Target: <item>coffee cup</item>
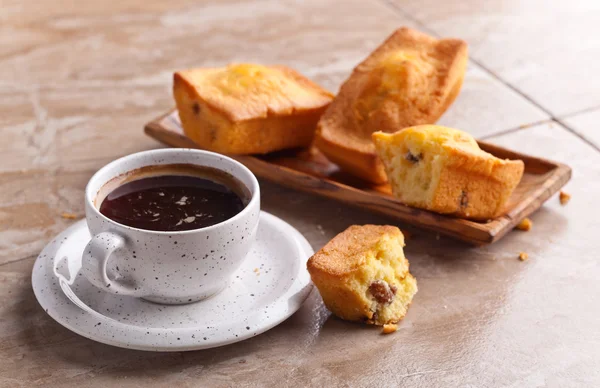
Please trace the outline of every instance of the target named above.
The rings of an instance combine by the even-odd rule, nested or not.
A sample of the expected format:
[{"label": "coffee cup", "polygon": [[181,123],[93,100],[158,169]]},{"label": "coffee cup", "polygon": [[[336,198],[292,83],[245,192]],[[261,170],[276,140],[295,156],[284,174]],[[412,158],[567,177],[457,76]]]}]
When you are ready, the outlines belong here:
[{"label": "coffee cup", "polygon": [[[189,149],[161,149],[136,153],[116,160],[103,167],[90,179],[85,192],[85,204],[87,225],[92,236],[83,253],[82,270],[86,278],[95,286],[107,292],[143,298],[153,302],[168,304],[180,304],[194,302],[210,297],[226,287],[231,277],[240,266],[254,241],[260,215],[260,189],[257,179],[248,168],[233,159],[212,152]],[[230,218],[215,224],[190,230],[173,231],[147,230],[126,225],[109,218],[100,212],[100,206],[112,188],[119,186],[120,182],[131,181],[135,171],[167,165],[181,165],[202,167],[226,174],[239,182],[247,196],[243,209]]]}]

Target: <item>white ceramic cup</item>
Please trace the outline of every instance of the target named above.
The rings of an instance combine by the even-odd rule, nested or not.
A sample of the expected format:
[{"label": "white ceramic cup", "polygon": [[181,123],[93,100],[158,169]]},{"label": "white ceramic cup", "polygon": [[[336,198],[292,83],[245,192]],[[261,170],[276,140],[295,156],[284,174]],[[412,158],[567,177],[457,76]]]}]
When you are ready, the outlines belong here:
[{"label": "white ceramic cup", "polygon": [[[249,169],[235,160],[215,153],[190,149],[162,149],[136,153],[114,161],[102,168],[90,180],[85,191],[86,220],[92,237],[83,254],[82,264],[83,273],[91,283],[105,291],[117,294],[139,297],[158,303],[173,304],[189,303],[210,297],[226,287],[231,276],[240,266],[253,243],[258,224],[260,209],[260,191],[258,181]],[[105,184],[127,173],[143,167],[165,164],[190,164],[214,168],[230,174],[245,186],[249,194],[249,201],[243,210],[233,217],[215,225],[193,230],[175,232],[144,230],[117,223],[100,213],[99,208],[106,194]]]}]

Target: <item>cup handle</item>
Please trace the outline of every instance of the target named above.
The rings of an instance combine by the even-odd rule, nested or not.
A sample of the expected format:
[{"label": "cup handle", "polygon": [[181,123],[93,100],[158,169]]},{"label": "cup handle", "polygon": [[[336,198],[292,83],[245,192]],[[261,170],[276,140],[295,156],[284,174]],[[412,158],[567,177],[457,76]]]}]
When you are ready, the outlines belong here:
[{"label": "cup handle", "polygon": [[146,294],[142,289],[121,283],[117,280],[113,280],[108,277],[106,270],[108,261],[113,252],[117,250],[125,247],[125,239],[121,236],[112,232],[102,232],[92,237],[84,251],[82,259],[82,270],[85,277],[95,286],[106,291],[116,294],[142,297]]}]

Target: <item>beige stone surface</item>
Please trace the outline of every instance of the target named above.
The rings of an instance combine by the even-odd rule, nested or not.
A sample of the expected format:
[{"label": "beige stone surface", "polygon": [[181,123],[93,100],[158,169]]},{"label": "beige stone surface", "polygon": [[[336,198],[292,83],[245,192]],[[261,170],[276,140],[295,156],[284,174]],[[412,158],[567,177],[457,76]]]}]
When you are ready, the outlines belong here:
[{"label": "beige stone surface", "polygon": [[555,116],[559,116],[600,106],[600,80],[597,63],[600,59],[600,45],[596,37],[600,34],[600,3],[596,0],[575,0],[571,1],[555,0],[473,0],[451,1],[425,0],[391,0],[404,13],[441,35],[453,35],[470,41],[472,56],[511,85],[527,95]]},{"label": "beige stone surface", "polygon": [[[74,221],[61,218],[62,211],[83,215],[83,190],[88,179],[100,166],[124,154],[162,146],[142,134],[143,123],[171,107],[170,79],[173,69],[246,60],[290,64],[334,91],[350,69],[396,27],[412,23],[387,3],[374,0],[207,2],[178,1],[34,2],[3,0],[0,15],[0,301],[0,387],[104,387],[295,386],[442,387],[446,386],[573,387],[600,386],[600,313],[598,306],[600,267],[597,261],[599,223],[596,203],[600,185],[600,153],[562,126],[552,122],[492,136],[548,117],[478,66],[470,64],[463,94],[442,119],[444,123],[459,126],[509,148],[565,162],[573,167],[573,181],[565,188],[573,197],[566,207],[553,198],[531,218],[535,225],[530,232],[515,231],[493,246],[475,248],[401,224],[411,234],[405,250],[420,289],[406,317],[395,334],[383,336],[375,329],[340,321],[329,314],[315,292],[298,312],[278,327],[247,341],[217,349],[180,353],[151,353],[114,348],[82,338],[54,322],[38,305],[32,292],[30,277],[35,256],[51,238]],[[299,228],[316,250],[350,224],[395,223],[389,219],[334,202],[261,182],[264,208]],[[586,97],[576,100],[582,110],[593,95],[580,82],[577,73],[563,72]],[[590,131],[592,120],[566,122],[579,133]],[[475,34],[467,37],[477,50],[484,50],[486,40]],[[464,7],[462,12],[478,14],[478,7]],[[519,252],[528,252],[529,261],[518,261]],[[524,72],[530,54],[522,52]],[[574,104],[565,97],[565,112]],[[486,18],[480,24],[495,25]],[[423,7],[438,7],[423,1]]]},{"label": "beige stone surface", "polygon": [[598,109],[570,116],[562,119],[562,121],[583,138],[593,144],[600,150],[600,109]]}]

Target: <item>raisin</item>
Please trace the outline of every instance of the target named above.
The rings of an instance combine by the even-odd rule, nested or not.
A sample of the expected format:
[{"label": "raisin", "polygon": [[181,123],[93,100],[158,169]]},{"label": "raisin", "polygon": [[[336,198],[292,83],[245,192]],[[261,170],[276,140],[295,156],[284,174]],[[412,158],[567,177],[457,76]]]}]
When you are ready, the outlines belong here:
[{"label": "raisin", "polygon": [[200,112],[200,108],[199,104],[195,102],[192,106],[193,113],[196,115],[198,115]]},{"label": "raisin", "polygon": [[370,283],[369,290],[372,295],[378,303],[385,304],[389,304],[394,299],[395,291],[397,291],[390,288],[387,282],[379,280]]},{"label": "raisin", "polygon": [[467,192],[463,190],[461,193],[460,200],[460,207],[461,209],[465,209],[468,205],[468,197]]},{"label": "raisin", "polygon": [[422,158],[423,157],[422,154],[415,155],[413,154],[409,151],[405,156],[405,159],[413,163],[418,163]]}]

